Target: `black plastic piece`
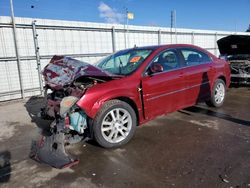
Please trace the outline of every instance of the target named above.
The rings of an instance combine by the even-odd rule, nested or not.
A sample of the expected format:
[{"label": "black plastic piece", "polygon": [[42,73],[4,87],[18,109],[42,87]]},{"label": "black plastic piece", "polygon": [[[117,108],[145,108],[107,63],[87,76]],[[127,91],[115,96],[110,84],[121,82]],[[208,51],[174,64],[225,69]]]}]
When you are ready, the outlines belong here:
[{"label": "black plastic piece", "polygon": [[79,160],[69,155],[65,152],[64,142],[65,140],[65,136],[63,132],[58,132],[49,136],[42,136],[41,140],[34,145],[30,157],[35,160],[42,163],[45,163],[53,167],[61,169],[61,168],[70,167],[74,165],[79,163]]}]

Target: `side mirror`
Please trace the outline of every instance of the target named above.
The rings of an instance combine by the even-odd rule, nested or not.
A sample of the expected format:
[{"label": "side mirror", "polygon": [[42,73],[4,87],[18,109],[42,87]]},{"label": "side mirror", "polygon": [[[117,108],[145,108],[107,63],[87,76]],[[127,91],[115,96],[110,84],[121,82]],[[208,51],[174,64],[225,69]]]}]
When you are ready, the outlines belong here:
[{"label": "side mirror", "polygon": [[150,67],[149,69],[152,74],[156,73],[163,72],[163,66],[161,64],[157,63],[153,63]]}]

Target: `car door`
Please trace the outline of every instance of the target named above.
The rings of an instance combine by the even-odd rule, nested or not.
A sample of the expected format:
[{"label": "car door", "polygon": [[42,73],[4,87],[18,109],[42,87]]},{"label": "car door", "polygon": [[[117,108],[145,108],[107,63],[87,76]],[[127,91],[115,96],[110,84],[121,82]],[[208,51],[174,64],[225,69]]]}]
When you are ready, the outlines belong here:
[{"label": "car door", "polygon": [[[160,53],[154,59],[149,65],[145,75],[143,76],[142,81],[142,87],[144,106],[144,111],[146,119],[151,119],[158,115],[174,111],[180,108],[183,104],[184,96],[183,89],[185,86],[185,81],[184,74],[181,68],[182,66],[180,62],[179,55],[175,49],[171,49]],[[163,71],[156,73],[151,73],[150,68],[153,64],[157,64],[163,66]]]},{"label": "car door", "polygon": [[199,50],[192,48],[181,48],[177,50],[179,50],[185,63],[183,70],[185,72],[186,78],[186,102],[185,106],[190,106],[195,104],[209,97],[210,96],[211,88],[211,82],[210,82],[212,74],[212,59],[205,53]]}]

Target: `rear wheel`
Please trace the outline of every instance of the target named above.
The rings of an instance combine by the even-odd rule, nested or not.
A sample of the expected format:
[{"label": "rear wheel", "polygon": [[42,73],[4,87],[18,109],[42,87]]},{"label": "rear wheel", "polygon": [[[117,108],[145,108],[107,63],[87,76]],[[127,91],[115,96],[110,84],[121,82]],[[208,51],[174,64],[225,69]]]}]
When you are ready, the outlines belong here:
[{"label": "rear wheel", "polygon": [[206,102],[207,105],[213,107],[221,107],[223,105],[226,93],[226,89],[225,82],[223,80],[219,79],[217,79],[213,87],[213,90],[212,90],[210,99],[207,101]]},{"label": "rear wheel", "polygon": [[136,115],[132,107],[128,104],[122,101],[118,100],[109,100],[111,101],[106,102],[102,108],[98,113],[95,118],[93,122],[93,125],[94,137],[98,144],[102,146],[103,147],[108,148],[117,147],[126,144],[133,136],[135,131],[137,119],[136,121]]}]

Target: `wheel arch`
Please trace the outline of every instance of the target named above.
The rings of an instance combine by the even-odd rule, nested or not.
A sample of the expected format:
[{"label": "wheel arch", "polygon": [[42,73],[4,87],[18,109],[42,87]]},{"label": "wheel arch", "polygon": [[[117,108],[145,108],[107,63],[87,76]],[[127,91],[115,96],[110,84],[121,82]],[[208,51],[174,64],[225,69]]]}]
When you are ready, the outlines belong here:
[{"label": "wheel arch", "polygon": [[140,110],[137,108],[139,107],[135,100],[133,100],[133,98],[129,96],[116,95],[112,95],[114,96],[105,97],[95,102],[89,110],[90,111],[85,111],[90,118],[94,119],[99,110],[103,107],[104,103],[111,100],[119,100],[125,102],[131,106],[134,111],[136,115],[137,121],[137,125],[139,125],[140,119]]},{"label": "wheel arch", "polygon": [[[120,100],[127,103],[132,107],[135,112],[137,120],[137,127],[139,124],[139,113],[138,108],[136,104],[131,98],[122,96],[120,97],[112,98],[115,99]],[[110,100],[112,100],[111,98]]]},{"label": "wheel arch", "polygon": [[225,84],[226,86],[227,84],[227,82],[225,76],[221,75],[217,78],[223,80]]}]

